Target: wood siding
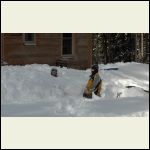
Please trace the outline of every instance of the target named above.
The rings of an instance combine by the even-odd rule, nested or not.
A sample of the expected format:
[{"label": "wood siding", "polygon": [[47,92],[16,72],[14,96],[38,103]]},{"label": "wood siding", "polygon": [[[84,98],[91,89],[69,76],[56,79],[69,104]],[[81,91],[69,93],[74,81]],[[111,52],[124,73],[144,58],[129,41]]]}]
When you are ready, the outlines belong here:
[{"label": "wood siding", "polygon": [[56,62],[59,60],[67,62],[68,66],[68,67],[80,69],[85,69],[91,66],[92,60],[92,34],[88,33],[73,33],[73,52],[72,56],[68,58],[63,56],[62,53],[62,34],[60,33],[35,33],[35,45],[25,45],[23,35],[23,33],[5,33],[3,37],[2,35],[4,48],[4,62],[5,60],[8,64],[15,65],[21,65],[37,63],[38,64],[43,64],[56,65]]}]

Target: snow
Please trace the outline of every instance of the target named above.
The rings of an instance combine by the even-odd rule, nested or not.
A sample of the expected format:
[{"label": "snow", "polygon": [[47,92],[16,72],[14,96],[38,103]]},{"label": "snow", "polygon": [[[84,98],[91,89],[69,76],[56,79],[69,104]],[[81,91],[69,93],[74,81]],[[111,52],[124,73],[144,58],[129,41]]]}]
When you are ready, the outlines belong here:
[{"label": "snow", "polygon": [[[103,64],[99,65],[100,69],[100,75],[103,81],[102,97],[99,97],[93,94],[93,99],[87,99],[82,97],[84,89],[89,78],[90,73],[90,69],[84,70],[78,70],[67,68],[61,68],[54,66],[34,64],[30,65],[20,66],[1,66],[1,116],[16,116],[16,117],[20,116],[30,117],[28,116],[37,117],[45,117],[49,116],[54,117],[89,117],[98,117],[96,116],[105,117],[110,117],[114,116],[118,117],[123,116],[131,116],[142,117],[149,116],[149,92],[145,92],[144,90],[149,91],[149,64],[134,63],[136,62],[126,63],[121,63],[109,64],[105,65]],[[55,67],[58,71],[58,77],[51,76],[51,69]],[[119,68],[119,70],[104,70],[108,68]],[[126,88],[126,86],[134,86],[136,87]]]}]

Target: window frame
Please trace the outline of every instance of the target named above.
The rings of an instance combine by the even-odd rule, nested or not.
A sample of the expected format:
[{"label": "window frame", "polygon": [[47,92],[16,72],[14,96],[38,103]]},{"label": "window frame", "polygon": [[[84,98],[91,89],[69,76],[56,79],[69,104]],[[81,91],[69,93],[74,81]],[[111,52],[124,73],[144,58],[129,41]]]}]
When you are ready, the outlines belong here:
[{"label": "window frame", "polygon": [[26,41],[25,36],[25,34],[29,34],[27,33],[23,33],[23,39],[24,45],[36,45],[36,34],[34,33],[30,33],[33,34],[34,38],[33,41]]},{"label": "window frame", "polygon": [[72,57],[74,53],[74,38],[73,33],[71,33],[72,35],[71,41],[72,40],[71,53],[69,54],[63,54],[63,39],[64,41],[63,34],[65,33],[61,33],[61,56],[65,58],[72,58]]}]

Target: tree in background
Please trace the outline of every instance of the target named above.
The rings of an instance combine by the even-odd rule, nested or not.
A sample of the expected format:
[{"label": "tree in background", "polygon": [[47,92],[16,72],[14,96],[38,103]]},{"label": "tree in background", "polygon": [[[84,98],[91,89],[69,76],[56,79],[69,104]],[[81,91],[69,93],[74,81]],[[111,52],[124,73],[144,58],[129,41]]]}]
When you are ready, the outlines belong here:
[{"label": "tree in background", "polygon": [[149,34],[145,34],[139,33],[141,34],[127,33],[94,33],[93,36],[93,63],[95,63],[95,62],[107,64],[107,63],[124,62],[129,62],[134,61],[138,62],[149,63]]}]

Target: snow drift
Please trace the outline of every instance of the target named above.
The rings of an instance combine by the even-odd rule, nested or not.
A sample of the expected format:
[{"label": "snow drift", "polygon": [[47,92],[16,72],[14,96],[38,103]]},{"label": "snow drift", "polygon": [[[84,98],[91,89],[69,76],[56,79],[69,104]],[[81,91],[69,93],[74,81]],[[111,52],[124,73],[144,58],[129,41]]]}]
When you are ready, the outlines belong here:
[{"label": "snow drift", "polygon": [[[99,65],[100,69],[100,75],[103,81],[103,85],[102,96],[101,98],[94,95],[92,99],[87,99],[82,97],[83,91],[84,89],[90,74],[90,69],[84,70],[79,70],[64,68],[55,67],[58,71],[58,77],[51,76],[51,69],[55,66],[41,65],[35,64],[23,66],[1,66],[1,103],[2,101],[1,110],[1,116],[18,116],[47,117],[49,116],[54,117],[58,116],[59,117],[74,117],[72,116],[81,117],[85,117],[92,116],[90,117],[103,116],[145,116],[149,116],[149,64],[143,64],[137,63],[131,62],[133,63],[121,63],[102,65],[104,64]],[[114,68],[118,68],[118,70],[110,70],[107,68]]]}]

